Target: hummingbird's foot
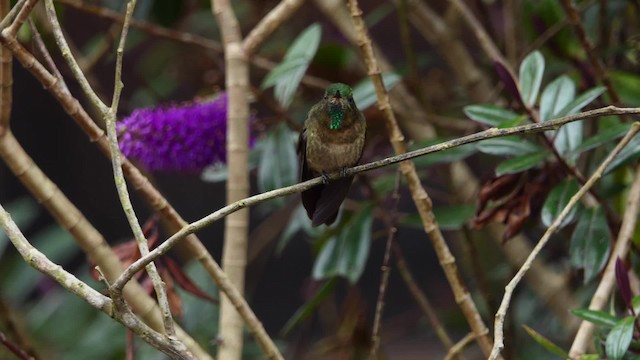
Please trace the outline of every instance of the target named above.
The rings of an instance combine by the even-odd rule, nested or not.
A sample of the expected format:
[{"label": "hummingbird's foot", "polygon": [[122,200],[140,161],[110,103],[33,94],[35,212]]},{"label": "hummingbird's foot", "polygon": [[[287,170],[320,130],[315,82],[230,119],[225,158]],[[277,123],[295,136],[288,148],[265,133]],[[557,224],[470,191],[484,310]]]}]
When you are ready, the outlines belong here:
[{"label": "hummingbird's foot", "polygon": [[329,183],[330,182],[330,178],[329,178],[328,174],[323,171],[321,174],[322,180],[325,185]]},{"label": "hummingbird's foot", "polygon": [[347,177],[349,174],[348,167],[342,167],[340,170],[340,175],[343,177]]}]

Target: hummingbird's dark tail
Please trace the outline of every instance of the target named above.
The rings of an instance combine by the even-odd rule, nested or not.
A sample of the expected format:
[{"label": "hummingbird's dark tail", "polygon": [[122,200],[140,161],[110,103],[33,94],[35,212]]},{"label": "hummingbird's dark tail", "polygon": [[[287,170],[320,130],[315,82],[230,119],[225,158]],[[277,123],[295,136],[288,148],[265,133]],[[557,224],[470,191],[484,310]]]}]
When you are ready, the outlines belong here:
[{"label": "hummingbird's dark tail", "polygon": [[330,225],[336,220],[340,206],[348,194],[353,178],[352,176],[331,181],[327,184],[317,186],[301,193],[302,201],[309,217],[312,221],[312,226],[318,226],[322,224]]}]

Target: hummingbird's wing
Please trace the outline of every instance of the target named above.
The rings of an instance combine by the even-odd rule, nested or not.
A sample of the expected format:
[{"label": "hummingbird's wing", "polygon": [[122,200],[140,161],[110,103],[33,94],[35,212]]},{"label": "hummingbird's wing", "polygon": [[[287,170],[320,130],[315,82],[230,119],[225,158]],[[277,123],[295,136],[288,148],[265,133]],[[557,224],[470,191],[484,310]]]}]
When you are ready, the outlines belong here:
[{"label": "hummingbird's wing", "polygon": [[[317,176],[308,167],[306,159],[306,129],[303,129],[299,137],[297,150],[300,164],[300,181],[302,182],[313,178]],[[316,208],[316,203],[322,192],[322,186],[316,186],[301,193],[302,202],[309,218],[312,219]]]}]

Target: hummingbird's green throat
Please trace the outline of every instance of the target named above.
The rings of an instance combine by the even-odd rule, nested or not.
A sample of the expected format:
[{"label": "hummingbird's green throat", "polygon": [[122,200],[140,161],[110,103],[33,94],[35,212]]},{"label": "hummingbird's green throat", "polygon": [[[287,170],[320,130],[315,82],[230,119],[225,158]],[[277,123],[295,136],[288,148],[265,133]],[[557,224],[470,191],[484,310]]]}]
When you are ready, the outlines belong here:
[{"label": "hummingbird's green throat", "polygon": [[341,127],[349,102],[352,102],[352,89],[347,85],[340,83],[335,83],[328,87],[325,93],[325,100],[329,102],[328,111],[331,121],[328,128],[335,131]]},{"label": "hummingbird's green throat", "polygon": [[331,121],[329,127],[332,130],[337,130],[340,126],[345,113],[345,111],[341,104],[336,104],[332,103],[329,107],[329,114],[331,118]]}]

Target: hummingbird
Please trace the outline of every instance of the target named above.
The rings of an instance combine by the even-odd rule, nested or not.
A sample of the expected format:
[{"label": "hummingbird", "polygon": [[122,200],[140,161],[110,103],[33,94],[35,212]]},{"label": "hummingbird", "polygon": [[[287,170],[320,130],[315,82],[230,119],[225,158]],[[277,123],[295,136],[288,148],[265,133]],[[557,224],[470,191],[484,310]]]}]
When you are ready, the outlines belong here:
[{"label": "hummingbird", "polygon": [[325,177],[329,173],[355,166],[360,161],[365,141],[366,121],[364,116],[357,107],[353,99],[352,90],[348,85],[341,83],[333,83],[326,89],[323,99],[312,107],[308,113],[298,144],[298,151],[300,162],[301,181],[305,181],[321,175],[325,178],[324,184],[316,186],[301,193],[302,203],[314,227],[323,224],[330,225],[335,221],[341,204],[346,197],[354,177],[352,176],[330,181]]}]

